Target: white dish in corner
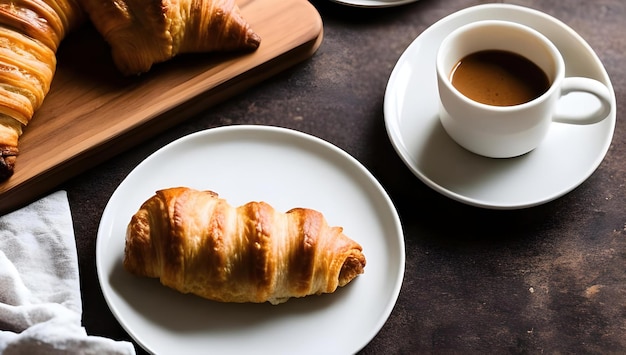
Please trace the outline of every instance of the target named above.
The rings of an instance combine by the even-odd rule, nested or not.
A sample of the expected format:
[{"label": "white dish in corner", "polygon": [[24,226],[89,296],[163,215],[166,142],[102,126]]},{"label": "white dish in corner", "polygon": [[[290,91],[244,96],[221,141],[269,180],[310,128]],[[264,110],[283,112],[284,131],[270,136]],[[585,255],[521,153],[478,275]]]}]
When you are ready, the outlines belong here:
[{"label": "white dish in corner", "polygon": [[[473,206],[495,209],[514,209],[530,207],[548,202],[564,195],[583,183],[598,167],[608,151],[613,135],[616,122],[615,94],[606,70],[593,50],[575,31],[560,21],[542,12],[517,5],[487,4],[467,8],[439,20],[416,38],[400,57],[390,76],[384,99],[384,113],[387,132],[396,151],[410,170],[427,185],[446,196]],[[510,20],[533,27],[551,39],[563,54],[566,64],[566,75],[591,77],[605,83],[611,91],[613,109],[608,118],[598,124],[583,126],[553,123],[548,136],[539,148],[523,156],[511,159],[489,159],[470,153],[459,146],[446,134],[438,119],[438,93],[435,70],[435,59],[440,42],[450,31],[470,22],[488,19]],[[579,94],[565,96],[558,109],[576,110],[598,104],[592,99]]]},{"label": "white dish in corner", "polygon": [[[371,174],[351,156],[327,142],[303,133],[282,128],[262,126],[228,126],[195,133],[173,142],[154,153],[137,166],[116,189],[106,207],[99,227],[96,246],[96,263],[99,280],[105,298],[115,317],[137,343],[150,352],[160,354],[191,354],[198,353],[237,354],[241,353],[294,354],[318,353],[323,348],[325,354],[355,353],[371,341],[386,321],[396,302],[404,276],[405,256],[403,233],[397,212],[387,194]],[[123,270],[122,263],[126,226],[140,205],[158,189],[174,186],[185,186],[216,191],[235,206],[254,200],[264,200],[282,212],[294,207],[308,207],[322,211],[330,224],[344,226],[344,233],[362,245],[367,261],[365,273],[332,294],[293,299],[281,305],[259,304],[233,304],[213,302],[191,295],[184,295],[160,285],[157,280],[134,277]]]}]

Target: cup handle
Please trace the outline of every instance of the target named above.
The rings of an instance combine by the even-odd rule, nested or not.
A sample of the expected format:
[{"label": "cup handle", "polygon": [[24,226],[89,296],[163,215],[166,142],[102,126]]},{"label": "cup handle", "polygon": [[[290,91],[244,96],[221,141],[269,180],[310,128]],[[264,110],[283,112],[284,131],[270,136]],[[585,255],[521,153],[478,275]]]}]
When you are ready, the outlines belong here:
[{"label": "cup handle", "polygon": [[573,124],[592,124],[597,123],[605,119],[611,111],[611,102],[610,93],[608,87],[602,83],[593,79],[582,77],[568,77],[563,79],[561,90],[561,97],[569,93],[578,92],[588,93],[594,96],[600,101],[601,109],[587,114],[583,114],[579,116],[557,112],[553,117],[553,121],[557,122]]}]

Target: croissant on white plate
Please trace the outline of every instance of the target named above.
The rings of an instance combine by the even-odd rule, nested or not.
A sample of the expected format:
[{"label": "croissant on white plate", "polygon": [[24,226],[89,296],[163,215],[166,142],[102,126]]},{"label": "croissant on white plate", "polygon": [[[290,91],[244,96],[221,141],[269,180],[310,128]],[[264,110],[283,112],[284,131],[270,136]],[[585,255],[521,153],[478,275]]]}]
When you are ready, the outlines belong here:
[{"label": "croissant on white plate", "polygon": [[140,74],[149,71],[153,64],[166,61],[179,54],[188,53],[244,50],[254,50],[258,48],[261,40],[258,34],[254,32],[241,15],[239,8],[234,0],[79,0],[96,29],[110,45],[113,59],[118,70],[126,75]]},{"label": "croissant on white plate", "polygon": [[8,179],[14,172],[15,161],[19,152],[18,141],[24,129],[28,124],[48,93],[56,70],[56,52],[63,38],[83,21],[83,12],[75,0],[10,0],[0,2],[0,181]]},{"label": "croissant on white plate", "polygon": [[183,293],[191,293],[212,300],[226,302],[282,303],[291,298],[333,292],[363,273],[366,262],[361,245],[344,235],[342,227],[330,227],[321,212],[304,208],[295,208],[285,213],[279,212],[265,202],[250,202],[235,208],[212,191],[201,191],[183,187],[176,187],[158,191],[144,203],[131,219],[127,229],[123,264],[125,269],[132,274],[159,279],[162,284]]}]

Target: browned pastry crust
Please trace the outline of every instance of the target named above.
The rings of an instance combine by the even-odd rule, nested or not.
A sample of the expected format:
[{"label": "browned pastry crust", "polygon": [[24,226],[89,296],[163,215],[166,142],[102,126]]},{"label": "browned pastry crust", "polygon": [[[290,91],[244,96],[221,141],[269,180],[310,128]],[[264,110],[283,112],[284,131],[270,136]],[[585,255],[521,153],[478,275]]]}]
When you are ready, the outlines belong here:
[{"label": "browned pastry crust", "polygon": [[119,70],[125,74],[137,74],[149,70],[153,64],[168,60],[180,53],[193,52],[205,52],[255,49],[259,46],[260,38],[242,18],[234,0],[188,0],[174,1],[134,0],[9,0],[0,2],[0,181],[6,180],[13,174],[16,157],[19,153],[18,141],[24,129],[42,103],[49,90],[56,68],[56,52],[61,42],[69,32],[83,22],[85,10],[97,29],[111,46],[114,60]]},{"label": "browned pastry crust", "polygon": [[95,27],[110,45],[114,61],[119,71],[126,75],[140,74],[149,70],[154,64],[166,61],[181,53],[226,51],[239,50],[254,50],[260,45],[260,38],[243,18],[234,0],[182,0],[178,1],[164,0],[79,0]]},{"label": "browned pastry crust", "polygon": [[76,1],[70,0],[12,0],[0,2],[0,180],[5,180],[13,174],[16,157],[18,153],[18,139],[36,111],[41,105],[49,90],[56,68],[56,52],[61,41],[69,31],[80,24],[83,20],[82,11]]},{"label": "browned pastry crust", "polygon": [[364,271],[366,261],[360,245],[343,234],[341,227],[330,227],[321,212],[298,207],[285,213],[278,212],[265,202],[250,202],[238,207],[231,206],[214,192],[178,187],[159,191],[145,202],[131,220],[128,226],[125,245],[124,268],[133,274],[160,279],[161,283],[183,293],[192,293],[208,299],[224,302],[247,302],[280,304],[290,298],[333,292],[340,286],[344,286]]}]

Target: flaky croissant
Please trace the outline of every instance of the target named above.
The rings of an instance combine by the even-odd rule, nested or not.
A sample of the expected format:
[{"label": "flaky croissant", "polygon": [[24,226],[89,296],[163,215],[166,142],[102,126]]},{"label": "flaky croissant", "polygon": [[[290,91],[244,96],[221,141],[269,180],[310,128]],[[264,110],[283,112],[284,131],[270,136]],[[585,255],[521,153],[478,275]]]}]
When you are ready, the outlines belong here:
[{"label": "flaky croissant", "polygon": [[83,14],[77,2],[72,0],[11,0],[0,2],[0,180],[5,180],[13,174],[15,161],[18,154],[18,142],[19,138],[48,93],[56,68],[56,52],[60,43],[67,33],[82,22]]},{"label": "flaky croissant", "polygon": [[126,75],[140,74],[149,70],[154,64],[166,61],[179,54],[185,53],[242,50],[253,50],[259,47],[260,38],[243,18],[234,0],[79,0],[97,30],[110,45],[114,62],[119,71]]},{"label": "flaky croissant", "polygon": [[131,219],[127,229],[123,265],[132,274],[160,279],[162,284],[184,293],[192,293],[208,299],[224,302],[247,302],[280,304],[290,298],[333,292],[340,286],[344,286],[364,271],[366,260],[360,245],[343,234],[341,227],[330,227],[321,213],[310,209],[296,208],[284,213],[278,212],[265,202],[251,202],[235,208],[212,191],[200,191],[183,187],[159,190],[145,202]]}]

